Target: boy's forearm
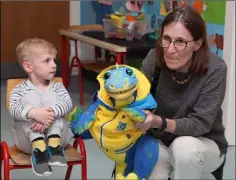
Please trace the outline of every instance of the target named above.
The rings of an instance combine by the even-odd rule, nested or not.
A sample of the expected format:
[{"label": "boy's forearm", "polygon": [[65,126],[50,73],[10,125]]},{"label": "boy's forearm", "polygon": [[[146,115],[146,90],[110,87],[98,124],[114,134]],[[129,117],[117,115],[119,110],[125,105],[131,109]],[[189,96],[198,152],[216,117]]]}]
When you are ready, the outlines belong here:
[{"label": "boy's forearm", "polygon": [[34,107],[33,107],[27,111],[25,117],[28,119],[34,119],[33,111]]},{"label": "boy's forearm", "polygon": [[55,91],[58,95],[60,98],[60,99],[57,103],[50,106],[48,107],[51,108],[53,110],[55,117],[56,118],[64,116],[71,110],[72,106],[72,101],[68,92],[62,83],[57,83],[54,85]]},{"label": "boy's forearm", "polygon": [[28,116],[29,111],[34,107],[32,106],[25,106],[20,105],[16,106],[10,106],[9,109],[10,114],[15,120],[22,121],[31,121],[29,120],[34,119]]},{"label": "boy's forearm", "polygon": [[63,100],[57,103],[56,104],[49,107],[50,108],[53,110],[55,117],[56,118],[64,116],[71,110],[72,106],[72,102],[70,100],[66,99]]}]

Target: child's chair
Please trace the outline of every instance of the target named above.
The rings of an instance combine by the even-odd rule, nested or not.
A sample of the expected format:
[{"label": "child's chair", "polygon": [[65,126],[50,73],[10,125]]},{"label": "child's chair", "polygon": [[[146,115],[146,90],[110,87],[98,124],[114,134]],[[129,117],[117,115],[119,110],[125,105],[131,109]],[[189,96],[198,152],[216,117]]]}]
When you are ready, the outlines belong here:
[{"label": "child's chair", "polygon": [[[2,164],[3,162],[4,172],[4,179],[9,180],[10,170],[15,169],[22,169],[31,168],[30,158],[30,154],[26,154],[21,151],[15,146],[11,146],[9,147],[5,141],[2,141],[1,144],[1,178],[2,180]],[[86,152],[83,140],[77,137],[74,141],[73,146],[73,148],[69,143],[65,148],[65,156],[67,161],[68,167],[65,178],[67,180],[70,178],[71,173],[73,165],[80,164],[81,164],[82,180],[86,180],[87,178],[86,156]],[[8,112],[9,97],[11,90],[19,83],[25,79],[8,79],[7,82],[6,89],[7,87],[6,96],[5,108]],[[54,80],[58,82],[62,82],[62,79],[56,76]],[[79,144],[80,150],[80,154],[77,150],[77,147]],[[13,163],[9,164],[9,160],[12,160]]]},{"label": "child's chair", "polygon": [[[72,58],[69,67],[69,74],[68,81],[65,86],[68,87],[68,86],[70,82],[72,71],[73,68],[76,67],[78,68],[78,80],[80,99],[80,104],[82,105],[84,104],[83,97],[82,78],[82,67],[86,68],[86,69],[95,71],[99,71],[108,66],[112,64],[112,63],[107,61],[107,59],[110,57],[106,57],[106,61],[105,62],[101,61],[99,63],[98,58],[99,57],[101,57],[101,48],[95,46],[95,61],[93,60],[86,60],[82,61],[79,59],[78,52],[77,40],[71,39],[70,40],[74,42],[75,55]],[[103,31],[103,26],[98,24],[94,24],[90,25],[73,25],[71,26],[66,30],[71,31],[81,33],[85,31]],[[61,68],[65,68],[67,67],[63,67]]]}]

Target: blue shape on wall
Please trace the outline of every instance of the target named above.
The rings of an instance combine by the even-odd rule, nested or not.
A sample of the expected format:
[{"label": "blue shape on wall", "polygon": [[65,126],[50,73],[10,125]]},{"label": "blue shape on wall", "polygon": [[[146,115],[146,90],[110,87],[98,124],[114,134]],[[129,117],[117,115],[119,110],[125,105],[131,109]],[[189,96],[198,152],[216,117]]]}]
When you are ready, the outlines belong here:
[{"label": "blue shape on wall", "polygon": [[112,14],[113,10],[112,12],[112,6],[99,3],[96,1],[91,1],[91,5],[92,3],[93,10],[95,13],[96,18],[95,23],[98,24],[103,24],[103,23],[102,19],[104,18],[106,14]]}]

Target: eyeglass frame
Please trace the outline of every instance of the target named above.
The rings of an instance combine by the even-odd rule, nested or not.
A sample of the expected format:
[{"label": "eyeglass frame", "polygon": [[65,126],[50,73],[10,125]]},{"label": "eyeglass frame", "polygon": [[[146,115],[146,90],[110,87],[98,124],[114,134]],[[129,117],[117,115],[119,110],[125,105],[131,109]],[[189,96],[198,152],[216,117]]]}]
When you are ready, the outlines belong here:
[{"label": "eyeglass frame", "polygon": [[186,45],[184,49],[180,50],[177,49],[175,45],[175,42],[179,40],[172,41],[174,40],[169,40],[170,45],[169,43],[168,47],[163,47],[161,43],[161,42],[163,35],[159,37],[159,41],[158,41],[160,46],[163,48],[169,48],[169,47],[171,44],[172,42],[174,46],[177,51],[184,51],[182,50],[186,49],[187,46],[189,42],[197,41],[193,39],[193,40],[183,42],[186,44]]}]

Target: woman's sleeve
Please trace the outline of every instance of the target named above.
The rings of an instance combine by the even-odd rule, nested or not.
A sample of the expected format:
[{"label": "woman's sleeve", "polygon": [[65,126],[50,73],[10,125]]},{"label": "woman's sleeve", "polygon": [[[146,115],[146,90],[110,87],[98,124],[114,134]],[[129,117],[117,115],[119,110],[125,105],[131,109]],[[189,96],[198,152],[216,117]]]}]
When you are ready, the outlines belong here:
[{"label": "woman's sleeve", "polygon": [[156,63],[156,51],[155,49],[151,49],[144,60],[143,60],[141,68],[141,72],[147,77],[150,82],[151,82],[155,69]]}]

